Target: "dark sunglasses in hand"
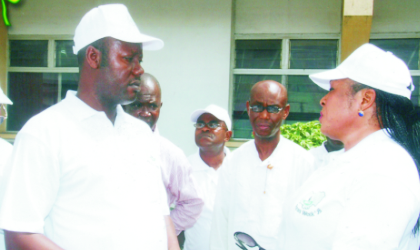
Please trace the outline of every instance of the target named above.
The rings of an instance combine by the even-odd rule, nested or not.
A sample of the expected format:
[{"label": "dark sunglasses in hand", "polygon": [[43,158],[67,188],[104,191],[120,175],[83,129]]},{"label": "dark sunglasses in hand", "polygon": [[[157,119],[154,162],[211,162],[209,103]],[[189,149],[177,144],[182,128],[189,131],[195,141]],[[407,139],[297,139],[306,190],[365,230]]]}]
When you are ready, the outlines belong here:
[{"label": "dark sunglasses in hand", "polygon": [[236,242],[236,245],[243,250],[248,250],[248,248],[246,246],[254,248],[254,247],[258,247],[259,250],[265,250],[265,249],[258,245],[258,243],[249,235],[245,233],[241,232],[235,232],[234,234],[234,238]]},{"label": "dark sunglasses in hand", "polygon": [[264,109],[267,110],[268,113],[279,113],[279,112],[284,109],[274,105],[272,105],[265,107],[261,105],[252,105],[254,106],[250,106],[250,110],[257,113],[263,112]]}]

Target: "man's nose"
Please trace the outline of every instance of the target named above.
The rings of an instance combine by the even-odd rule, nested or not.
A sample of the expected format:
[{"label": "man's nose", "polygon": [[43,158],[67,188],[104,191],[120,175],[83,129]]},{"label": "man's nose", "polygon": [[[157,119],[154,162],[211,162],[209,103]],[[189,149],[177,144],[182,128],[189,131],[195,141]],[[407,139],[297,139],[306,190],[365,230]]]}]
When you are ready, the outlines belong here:
[{"label": "man's nose", "polygon": [[206,132],[210,131],[210,130],[207,124],[204,124],[206,125],[202,128],[201,129],[202,132]]},{"label": "man's nose", "polygon": [[269,114],[267,110],[265,109],[260,113],[259,117],[262,119],[268,119],[269,118]]},{"label": "man's nose", "polygon": [[144,72],[144,70],[140,63],[141,62],[135,61],[134,64],[135,64],[133,70],[133,74],[138,77],[140,77]]},{"label": "man's nose", "polygon": [[147,108],[148,107],[144,106],[138,109],[138,114],[141,116],[146,117],[151,116],[151,114]]}]

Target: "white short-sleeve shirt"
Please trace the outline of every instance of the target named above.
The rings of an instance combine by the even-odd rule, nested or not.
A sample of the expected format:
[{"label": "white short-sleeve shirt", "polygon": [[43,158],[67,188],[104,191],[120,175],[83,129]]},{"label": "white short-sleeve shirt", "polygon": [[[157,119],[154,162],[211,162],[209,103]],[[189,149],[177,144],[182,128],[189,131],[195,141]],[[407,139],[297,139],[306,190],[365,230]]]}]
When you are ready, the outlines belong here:
[{"label": "white short-sleeve shirt", "polygon": [[214,208],[211,232],[211,250],[238,250],[238,242],[234,236],[238,234],[247,235],[257,242],[259,247],[266,249],[278,249],[280,226],[282,222],[283,204],[290,195],[301,186],[314,170],[313,157],[309,152],[293,142],[281,136],[280,141],[271,155],[261,162],[254,140],[247,142],[233,152],[227,160],[227,165],[221,169]]},{"label": "white short-sleeve shirt", "polygon": [[160,170],[158,148],[150,128],[144,123],[125,113],[119,105],[117,109],[117,115],[113,125],[104,112],[97,112],[75,96],[75,92],[68,92],[64,100],[30,119],[17,135],[11,160],[4,170],[5,183],[0,196],[3,201],[0,210],[0,228],[12,231],[39,233],[44,234],[63,249],[167,249],[167,239],[163,215],[169,214],[166,202],[166,196],[160,174]]},{"label": "white short-sleeve shirt", "polygon": [[317,170],[285,206],[284,221],[282,231],[285,243],[282,249],[307,250],[321,250],[325,249],[336,250],[364,249],[368,250],[389,250],[393,249],[404,250],[419,250],[419,235],[413,235],[412,230],[417,221],[420,210],[420,190],[419,175],[416,167],[410,155],[399,145],[390,138],[382,129],[365,138],[355,146],[335,159],[328,165]]},{"label": "white short-sleeve shirt", "polygon": [[210,250],[210,235],[213,210],[220,170],[226,165],[226,158],[230,153],[229,149],[225,147],[224,150],[225,154],[225,158],[222,164],[217,171],[213,168],[209,166],[203,161],[198,152],[188,157],[193,169],[193,176],[195,179],[198,191],[204,202],[204,206],[199,218],[192,228],[185,230],[185,237],[184,250]]},{"label": "white short-sleeve shirt", "polygon": [[[2,176],[3,178],[3,172],[4,166],[8,160],[12,152],[13,148],[12,144],[11,144],[3,139],[1,137],[0,140],[0,153],[1,157],[0,162],[0,183],[3,182]],[[4,250],[6,249],[5,247],[4,234],[3,230],[0,230],[0,250]],[[0,202],[0,206],[1,208],[1,204]]]}]

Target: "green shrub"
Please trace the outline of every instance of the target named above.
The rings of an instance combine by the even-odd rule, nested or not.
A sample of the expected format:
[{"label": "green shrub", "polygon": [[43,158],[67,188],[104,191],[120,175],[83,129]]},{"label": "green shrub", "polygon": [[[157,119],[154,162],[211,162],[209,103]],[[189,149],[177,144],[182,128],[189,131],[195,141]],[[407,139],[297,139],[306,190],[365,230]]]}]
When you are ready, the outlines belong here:
[{"label": "green shrub", "polygon": [[289,124],[281,126],[281,135],[290,140],[298,144],[307,150],[321,145],[326,139],[325,135],[322,134],[320,130],[321,124],[317,121],[310,121],[312,122],[302,123],[300,122],[292,124]]}]

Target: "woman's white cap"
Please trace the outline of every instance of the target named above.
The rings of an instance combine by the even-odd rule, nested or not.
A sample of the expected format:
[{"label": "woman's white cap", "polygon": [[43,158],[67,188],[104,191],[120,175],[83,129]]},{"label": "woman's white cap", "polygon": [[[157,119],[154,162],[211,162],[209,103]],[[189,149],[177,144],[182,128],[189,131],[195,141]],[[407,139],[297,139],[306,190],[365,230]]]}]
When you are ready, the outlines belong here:
[{"label": "woman's white cap", "polygon": [[216,105],[212,104],[203,109],[199,109],[194,111],[191,115],[191,121],[193,122],[197,122],[197,120],[202,114],[207,113],[211,114],[217,118],[218,119],[225,122],[226,125],[229,132],[231,129],[231,122],[230,117],[227,111],[224,109]]},{"label": "woman's white cap", "polygon": [[310,79],[319,86],[326,90],[330,90],[330,81],[347,78],[363,84],[386,92],[402,96],[410,99],[411,93],[414,89],[411,76],[408,68],[404,62],[390,52],[386,52],[379,48],[371,44],[367,43],[357,49],[335,69],[330,70],[319,73],[309,75]]},{"label": "woman's white cap", "polygon": [[0,87],[0,104],[8,104],[12,105],[13,103],[4,93]]},{"label": "woman's white cap", "polygon": [[143,49],[146,50],[160,50],[164,45],[163,41],[157,38],[143,34],[139,30],[124,4],[108,4],[106,5],[101,5],[92,9],[84,15],[77,27],[75,33],[73,50],[74,54],[77,54],[79,50],[92,43],[104,37],[111,37],[125,42],[134,43],[142,43]]}]

